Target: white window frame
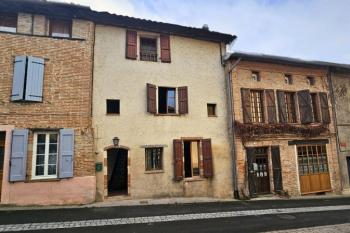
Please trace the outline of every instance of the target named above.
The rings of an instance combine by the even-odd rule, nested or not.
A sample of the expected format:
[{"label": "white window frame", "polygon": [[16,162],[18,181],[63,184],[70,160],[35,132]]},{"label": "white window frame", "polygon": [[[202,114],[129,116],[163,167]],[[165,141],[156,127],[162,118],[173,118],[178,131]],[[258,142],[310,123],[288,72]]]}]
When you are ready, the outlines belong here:
[{"label": "white window frame", "polygon": [[[44,131],[42,132],[36,132],[34,133],[33,144],[32,166],[32,180],[41,179],[53,179],[58,177],[58,165],[59,147],[60,143],[59,139],[59,132],[53,131]],[[36,170],[37,144],[37,140],[38,134],[46,134],[45,141],[45,149],[44,168],[44,175],[40,175],[38,176],[35,174]],[[54,175],[48,175],[48,170],[49,150],[49,139],[50,134],[57,134],[57,150],[56,169],[56,174]]]}]

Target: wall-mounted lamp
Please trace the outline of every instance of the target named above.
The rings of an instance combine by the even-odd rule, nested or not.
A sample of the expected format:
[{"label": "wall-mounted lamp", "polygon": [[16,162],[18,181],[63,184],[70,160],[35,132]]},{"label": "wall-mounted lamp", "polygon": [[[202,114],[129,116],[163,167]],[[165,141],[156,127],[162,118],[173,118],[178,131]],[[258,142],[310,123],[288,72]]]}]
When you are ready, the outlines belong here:
[{"label": "wall-mounted lamp", "polygon": [[114,147],[118,147],[119,145],[119,141],[121,140],[117,137],[114,137],[112,141],[113,141],[113,143]]}]

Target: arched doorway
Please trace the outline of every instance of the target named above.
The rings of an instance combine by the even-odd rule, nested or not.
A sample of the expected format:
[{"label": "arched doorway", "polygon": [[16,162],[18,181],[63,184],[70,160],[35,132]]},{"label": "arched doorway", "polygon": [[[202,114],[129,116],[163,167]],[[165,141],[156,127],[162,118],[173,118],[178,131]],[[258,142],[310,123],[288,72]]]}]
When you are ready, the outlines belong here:
[{"label": "arched doorway", "polygon": [[124,195],[128,194],[128,150],[121,148],[111,148],[107,150],[107,180],[108,196],[119,195]]}]

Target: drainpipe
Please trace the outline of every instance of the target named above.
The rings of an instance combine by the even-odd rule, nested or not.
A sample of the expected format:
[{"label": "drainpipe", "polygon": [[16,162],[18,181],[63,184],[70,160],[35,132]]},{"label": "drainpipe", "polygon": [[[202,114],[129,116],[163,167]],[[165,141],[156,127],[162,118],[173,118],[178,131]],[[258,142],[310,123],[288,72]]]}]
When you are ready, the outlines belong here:
[{"label": "drainpipe", "polygon": [[334,125],[336,136],[336,140],[337,156],[338,154],[337,158],[339,169],[340,186],[341,191],[343,191],[343,183],[342,176],[340,172],[341,166],[340,160],[339,158],[341,154],[339,146],[340,145],[339,142],[338,125],[337,120],[336,109],[335,104],[336,104],[334,95],[332,78],[331,75],[331,67],[328,67],[327,73],[327,77],[329,85],[331,101],[332,103],[332,114]]},{"label": "drainpipe", "polygon": [[235,138],[234,125],[234,121],[235,121],[233,112],[234,108],[233,97],[233,91],[232,84],[233,86],[232,79],[232,71],[238,64],[241,60],[241,58],[239,58],[230,68],[228,72],[227,79],[227,85],[228,107],[229,127],[229,133],[230,143],[232,144],[231,149],[232,163],[233,181],[234,197],[235,199],[239,199],[238,183],[237,174],[237,168],[236,161],[237,163],[236,157],[237,159],[236,153]]}]

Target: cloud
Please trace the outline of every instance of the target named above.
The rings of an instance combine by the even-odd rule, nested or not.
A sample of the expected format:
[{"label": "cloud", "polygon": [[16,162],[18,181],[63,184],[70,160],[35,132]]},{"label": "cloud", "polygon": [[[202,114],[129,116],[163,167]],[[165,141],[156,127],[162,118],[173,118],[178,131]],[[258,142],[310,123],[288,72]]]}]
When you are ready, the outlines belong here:
[{"label": "cloud", "polygon": [[210,0],[104,0],[97,1],[93,0],[69,0],[73,2],[91,6],[94,10],[107,11],[119,14],[190,26],[200,27],[204,24],[208,24],[211,30],[238,35],[238,38],[233,47],[235,50],[264,53],[302,58],[307,59],[331,61],[345,63],[350,63],[350,15],[348,11],[350,7],[350,0],[310,0],[306,1],[300,0],[222,0],[218,1]]}]

